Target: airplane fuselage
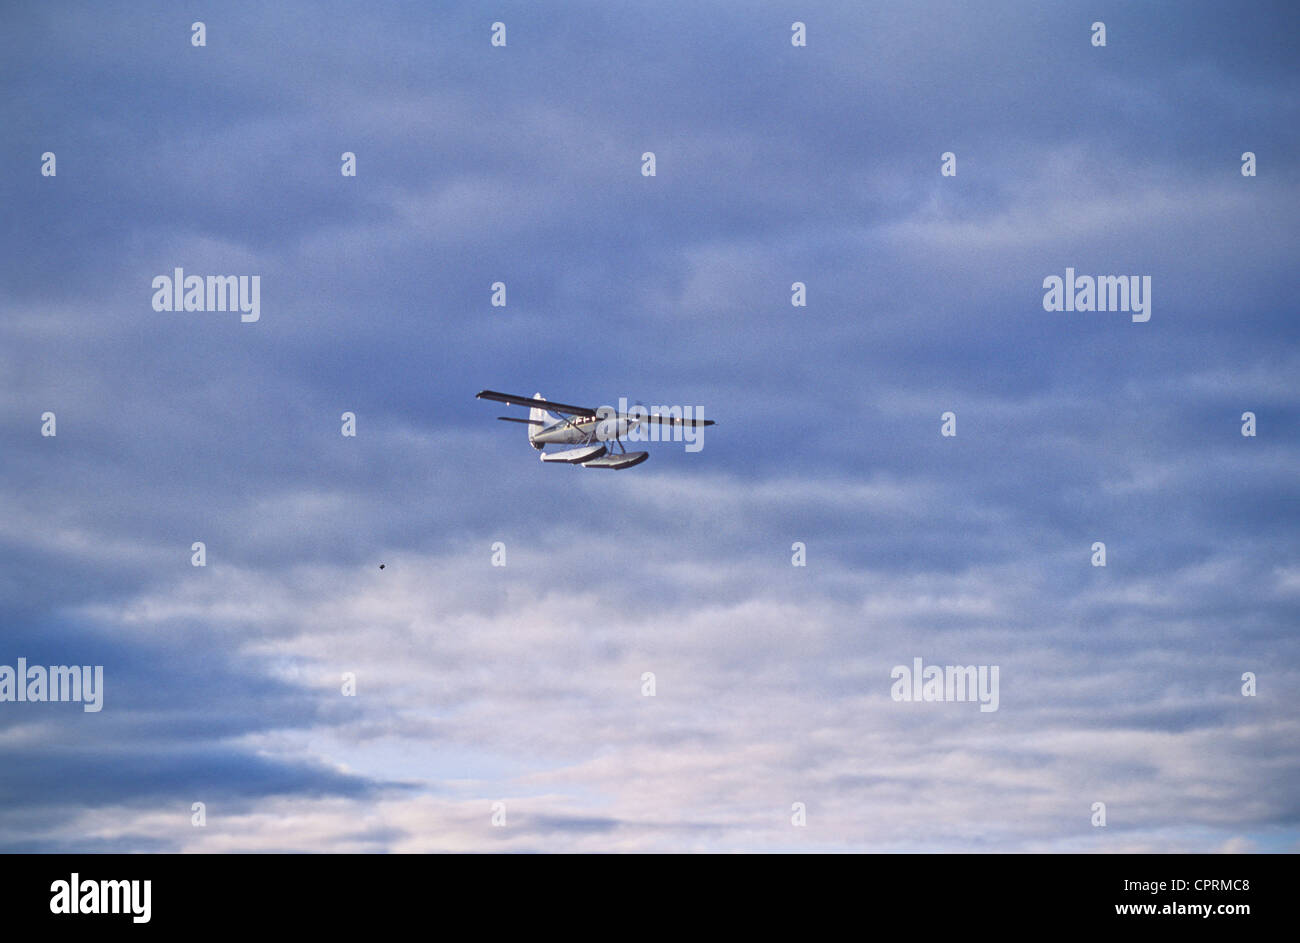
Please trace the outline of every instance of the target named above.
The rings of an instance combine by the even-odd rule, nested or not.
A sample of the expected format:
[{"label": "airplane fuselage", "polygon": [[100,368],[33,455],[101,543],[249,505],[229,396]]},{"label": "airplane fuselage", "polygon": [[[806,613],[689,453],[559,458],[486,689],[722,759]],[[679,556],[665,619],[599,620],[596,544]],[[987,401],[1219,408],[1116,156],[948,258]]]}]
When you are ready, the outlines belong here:
[{"label": "airplane fuselage", "polygon": [[639,418],[602,419],[593,417],[582,419],[562,420],[533,433],[530,440],[537,445],[562,444],[577,444],[592,441],[608,441],[624,438],[634,429],[643,424],[643,420]]}]

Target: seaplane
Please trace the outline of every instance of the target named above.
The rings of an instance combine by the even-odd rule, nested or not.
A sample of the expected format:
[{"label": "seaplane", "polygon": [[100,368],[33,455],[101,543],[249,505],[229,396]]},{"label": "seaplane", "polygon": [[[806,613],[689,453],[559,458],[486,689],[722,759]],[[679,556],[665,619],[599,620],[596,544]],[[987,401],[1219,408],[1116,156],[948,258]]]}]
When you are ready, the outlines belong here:
[{"label": "seaplane", "polygon": [[[540,461],[616,470],[633,467],[648,459],[649,452],[627,452],[621,440],[643,426],[659,425],[684,429],[714,425],[715,421],[690,417],[691,410],[675,408],[667,414],[650,412],[648,408],[638,404],[628,413],[606,406],[592,408],[561,403],[545,399],[539,392],[530,398],[483,389],[475,397],[514,406],[527,406],[530,412],[527,419],[499,415],[498,420],[528,425],[528,444],[541,453]],[[545,451],[548,445],[574,446],[554,451]],[[653,434],[652,439],[658,441],[660,437]]]}]

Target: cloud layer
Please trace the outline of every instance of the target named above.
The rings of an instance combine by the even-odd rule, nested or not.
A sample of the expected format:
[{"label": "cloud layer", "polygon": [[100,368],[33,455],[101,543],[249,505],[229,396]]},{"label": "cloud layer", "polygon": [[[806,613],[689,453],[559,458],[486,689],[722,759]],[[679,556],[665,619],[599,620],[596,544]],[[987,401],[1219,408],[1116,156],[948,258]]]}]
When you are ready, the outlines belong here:
[{"label": "cloud layer", "polygon": [[[0,849],[46,851],[1272,851],[1297,847],[1300,724],[1288,693],[1300,683],[1295,290],[1296,16],[1286,4],[1256,4],[1225,22],[1212,5],[1096,14],[1084,5],[754,7],[506,4],[498,11],[399,4],[271,9],[251,4],[206,14],[207,46],[190,46],[190,20],[167,5],[7,10],[1,42],[5,239],[0,259],[0,616],[0,663],[104,664],[105,707],[0,703]],[[647,464],[620,474],[542,465],[500,408],[472,399],[484,387],[579,402],[701,405],[714,420],[699,454],[660,443]],[[262,316],[152,311],[150,279],[173,270],[262,276]],[[920,656],[927,664],[1000,665],[1000,707],[892,701],[890,669]],[[1152,276],[1153,315],[1043,311],[1041,281],[1065,271]],[[493,19],[507,23],[507,47],[488,44]],[[790,46],[793,20],[807,22],[808,47]],[[1107,47],[1088,42],[1098,16],[1107,20]],[[494,281],[508,284],[506,308],[488,304]],[[1257,154],[1258,177],[1240,175],[1242,152]],[[342,412],[357,414],[357,437],[340,436]],[[357,177],[339,174],[342,152],[357,154]],[[794,281],[807,284],[808,307],[790,306]],[[57,154],[57,177],[39,175],[43,152]],[[43,412],[57,414],[57,437],[39,435]],[[190,566],[192,542],[205,542],[208,566]],[[944,151],[957,154],[957,177],[939,175]],[[1257,414],[1258,436],[1239,434],[1244,411]],[[939,435],[943,412],[957,414],[957,436]]]}]

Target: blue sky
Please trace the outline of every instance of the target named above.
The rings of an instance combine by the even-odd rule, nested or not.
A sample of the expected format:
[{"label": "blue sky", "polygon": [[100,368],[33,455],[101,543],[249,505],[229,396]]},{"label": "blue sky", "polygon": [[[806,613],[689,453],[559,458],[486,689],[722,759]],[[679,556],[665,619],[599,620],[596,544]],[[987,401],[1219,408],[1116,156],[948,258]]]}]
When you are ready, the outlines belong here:
[{"label": "blue sky", "polygon": [[[1289,4],[875,4],[394,4],[228,5],[197,12],[168,5],[10,4],[0,16],[3,236],[0,258],[0,616],[0,663],[104,664],[105,709],[92,715],[71,704],[0,704],[0,849],[51,851],[1250,851],[1295,850],[1300,812],[1297,489],[1297,26]],[[700,453],[660,443],[646,464],[620,474],[542,465],[483,387],[578,402],[700,405],[713,420]],[[918,656],[928,664],[1000,665],[1000,707],[893,702],[889,670]],[[151,279],[174,270],[261,276],[261,316],[152,310]],[[1152,315],[1044,311],[1042,281],[1066,270],[1152,276]],[[356,412],[358,436],[340,436],[342,411]],[[807,283],[808,307],[790,305],[792,282]],[[194,540],[206,542],[208,566],[189,565]],[[808,46],[790,45],[792,22],[807,23]],[[57,437],[40,436],[42,412],[57,414]],[[1107,567],[1090,565],[1092,542],[1107,543]],[[507,283],[507,307],[490,306],[493,282]],[[1258,436],[1240,435],[1242,412],[1257,414]],[[340,175],[342,152],[357,154],[357,177]],[[1092,803],[1107,803],[1107,827],[1090,825]],[[790,566],[793,542],[807,544],[807,567]],[[1257,154],[1258,176],[1240,174],[1242,152]],[[957,414],[957,436],[939,435],[944,411]],[[1258,674],[1258,696],[1240,695],[1245,671]],[[340,695],[342,673],[357,674],[357,696]]]}]

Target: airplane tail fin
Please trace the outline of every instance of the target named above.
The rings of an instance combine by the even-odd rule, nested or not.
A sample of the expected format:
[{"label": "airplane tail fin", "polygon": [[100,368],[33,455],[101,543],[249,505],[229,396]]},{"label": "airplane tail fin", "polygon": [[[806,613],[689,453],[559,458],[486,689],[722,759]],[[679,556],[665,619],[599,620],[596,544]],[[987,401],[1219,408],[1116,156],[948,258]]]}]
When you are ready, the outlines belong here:
[{"label": "airplane tail fin", "polygon": [[[545,446],[535,441],[535,435],[545,427],[532,424],[539,422],[550,424],[558,420],[550,415],[547,411],[535,406],[530,409],[528,431],[529,444],[536,450],[542,450]],[[534,399],[543,399],[542,394],[536,393]]]}]

